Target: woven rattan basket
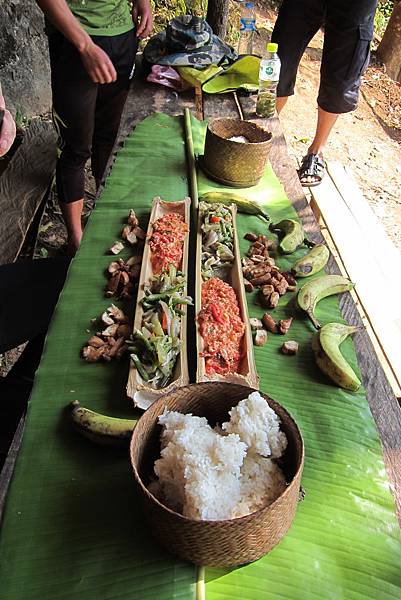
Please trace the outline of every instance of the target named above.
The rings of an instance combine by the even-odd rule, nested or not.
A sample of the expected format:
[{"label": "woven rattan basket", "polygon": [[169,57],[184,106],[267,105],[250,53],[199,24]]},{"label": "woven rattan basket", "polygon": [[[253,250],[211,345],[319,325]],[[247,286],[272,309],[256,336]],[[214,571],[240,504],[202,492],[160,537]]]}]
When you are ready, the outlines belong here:
[{"label": "woven rattan basket", "polygon": [[279,543],[290,527],[294,517],[298,500],[304,456],[303,443],[298,427],[286,410],[267,396],[262,394],[281,419],[281,426],[287,437],[288,443],[282,466],[288,486],[281,496],[269,506],[244,517],[222,521],[210,521],[192,520],[166,507],[157,500],[147,489],[155,460],[160,457],[160,436],[161,428],[157,423],[158,416],[166,409],[208,417],[209,424],[221,423],[227,419],[229,410],[241,400],[247,397],[251,390],[246,386],[213,382],[194,384],[177,389],[156,401],[141,417],[134,431],[131,443],[131,460],[136,481],[140,491],[143,508],[153,534],[166,549],[184,559],[199,565],[232,567],[251,562],[261,557]]},{"label": "woven rattan basket", "polygon": [[[209,177],[223,184],[233,187],[250,187],[256,185],[263,175],[266,163],[272,144],[272,134],[255,123],[248,121],[242,121],[238,119],[218,118],[210,121],[206,133],[204,156],[200,159],[201,167]],[[245,143],[229,140],[234,137],[242,136],[248,139],[250,143]]]}]

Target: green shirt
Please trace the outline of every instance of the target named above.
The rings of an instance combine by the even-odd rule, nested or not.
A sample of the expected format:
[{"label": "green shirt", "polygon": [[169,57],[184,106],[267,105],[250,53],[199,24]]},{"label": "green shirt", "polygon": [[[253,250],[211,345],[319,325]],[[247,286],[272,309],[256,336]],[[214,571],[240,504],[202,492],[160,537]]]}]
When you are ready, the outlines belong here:
[{"label": "green shirt", "polygon": [[66,0],[71,11],[78,20],[86,32],[90,35],[95,35],[112,36],[124,33],[132,29],[133,25],[130,6],[128,0]]}]

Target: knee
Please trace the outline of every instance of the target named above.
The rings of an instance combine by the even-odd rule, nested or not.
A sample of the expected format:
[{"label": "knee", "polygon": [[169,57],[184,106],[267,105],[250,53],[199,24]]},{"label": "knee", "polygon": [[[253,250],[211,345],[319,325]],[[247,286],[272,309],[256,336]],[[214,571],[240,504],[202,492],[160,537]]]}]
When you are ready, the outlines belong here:
[{"label": "knee", "polygon": [[352,86],[341,88],[341,86],[323,86],[319,91],[317,102],[320,107],[327,112],[339,114],[350,112],[356,109],[357,107],[359,96],[359,84],[355,83]]},{"label": "knee", "polygon": [[91,155],[91,150],[89,147],[85,148],[75,148],[69,145],[66,145],[60,149],[58,159],[58,165],[65,167],[75,169],[83,168]]}]

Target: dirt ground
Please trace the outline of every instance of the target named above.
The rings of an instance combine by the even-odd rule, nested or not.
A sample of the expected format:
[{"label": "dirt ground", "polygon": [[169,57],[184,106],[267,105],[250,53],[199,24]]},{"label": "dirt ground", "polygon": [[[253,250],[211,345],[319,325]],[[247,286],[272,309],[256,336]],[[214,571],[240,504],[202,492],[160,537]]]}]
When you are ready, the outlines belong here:
[{"label": "dirt ground", "polygon": [[[384,67],[379,64],[372,53],[371,64],[365,74],[361,88],[359,105],[356,111],[341,116],[338,120],[329,140],[325,155],[328,160],[337,160],[351,169],[364,195],[394,244],[401,252],[401,86],[390,79],[385,73]],[[313,40],[305,53],[300,65],[294,97],[290,98],[281,115],[281,121],[290,151],[295,160],[300,160],[305,153],[314,135],[317,113],[316,100],[319,83],[320,62],[323,44],[323,34],[320,30]],[[272,31],[276,16],[274,11],[259,7],[257,14],[258,35],[255,40],[255,48],[258,53],[262,51]]]}]

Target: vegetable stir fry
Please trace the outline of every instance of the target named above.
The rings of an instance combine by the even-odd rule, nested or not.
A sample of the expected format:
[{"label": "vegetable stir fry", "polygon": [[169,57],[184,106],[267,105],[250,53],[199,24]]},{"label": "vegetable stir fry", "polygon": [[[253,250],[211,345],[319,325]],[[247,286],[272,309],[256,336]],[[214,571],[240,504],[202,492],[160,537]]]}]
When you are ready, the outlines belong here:
[{"label": "vegetable stir fry", "polygon": [[129,349],[131,353],[131,358],[142,381],[154,389],[159,389],[165,387],[171,379],[177,358],[181,348],[180,332],[181,326],[181,317],[184,313],[182,309],[183,305],[192,304],[192,300],[189,296],[185,295],[186,281],[184,274],[176,270],[174,265],[170,264],[168,271],[164,271],[159,275],[152,277],[141,304],[144,308],[142,329],[134,332]]},{"label": "vegetable stir fry", "polygon": [[205,280],[215,276],[225,278],[227,269],[231,268],[234,258],[233,226],[231,210],[222,204],[212,204],[201,202],[199,206],[202,222],[202,276]]}]

